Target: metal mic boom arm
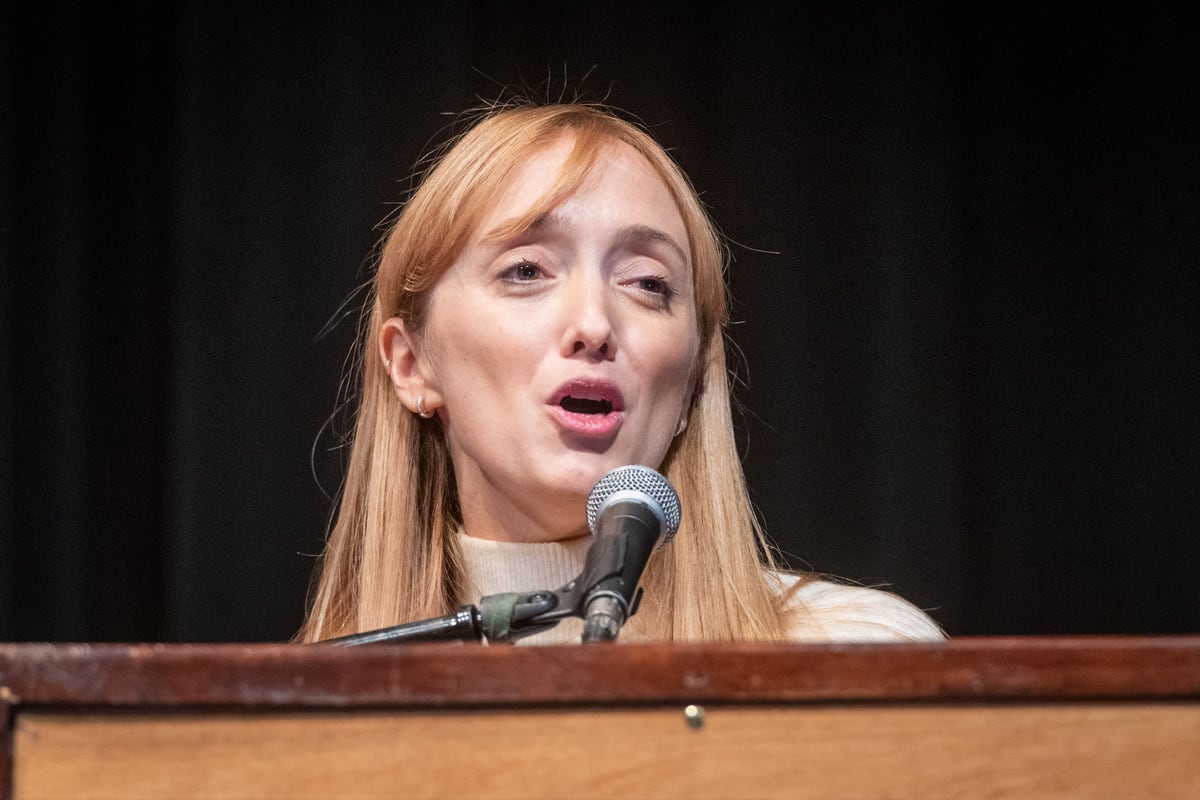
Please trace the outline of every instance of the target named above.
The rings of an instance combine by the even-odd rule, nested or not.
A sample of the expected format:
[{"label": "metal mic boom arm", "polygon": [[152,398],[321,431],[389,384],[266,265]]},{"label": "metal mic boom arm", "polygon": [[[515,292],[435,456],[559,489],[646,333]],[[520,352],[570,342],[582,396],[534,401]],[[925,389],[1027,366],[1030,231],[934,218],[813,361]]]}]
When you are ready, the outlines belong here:
[{"label": "metal mic boom arm", "polygon": [[317,643],[344,647],[389,642],[441,641],[453,640],[480,641],[484,638],[493,643],[507,643],[550,629],[567,617],[583,617],[585,597],[602,575],[588,579],[588,568],[584,573],[556,591],[540,590],[523,593],[502,593],[482,597],[478,605],[465,605],[449,615],[321,641]]}]

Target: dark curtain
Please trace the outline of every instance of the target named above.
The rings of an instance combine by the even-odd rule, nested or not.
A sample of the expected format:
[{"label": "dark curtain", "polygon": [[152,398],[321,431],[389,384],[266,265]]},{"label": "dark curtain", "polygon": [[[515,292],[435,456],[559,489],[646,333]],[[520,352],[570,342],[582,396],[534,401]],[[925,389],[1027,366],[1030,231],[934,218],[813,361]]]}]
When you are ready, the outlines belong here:
[{"label": "dark curtain", "polygon": [[892,588],[926,608],[955,635],[1200,631],[1197,421],[1197,50],[1191,26],[1159,4],[1070,6],[901,4],[713,5],[498,3],[300,3],[289,6],[190,4],[43,6],[1,12],[0,67],[0,639],[68,641],[279,641],[296,631],[341,474],[339,390],[356,326],[354,292],[368,277],[379,225],[403,198],[418,159],[462,110],[517,86],[545,95],[601,98],[643,119],[686,168],[730,241],[738,431],[753,496],[769,532],[793,565]]}]

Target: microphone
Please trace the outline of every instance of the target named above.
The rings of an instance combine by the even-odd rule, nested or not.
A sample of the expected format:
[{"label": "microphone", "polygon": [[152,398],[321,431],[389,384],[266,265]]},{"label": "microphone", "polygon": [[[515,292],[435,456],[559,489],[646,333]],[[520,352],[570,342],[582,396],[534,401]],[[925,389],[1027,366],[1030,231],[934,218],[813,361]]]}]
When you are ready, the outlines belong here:
[{"label": "microphone", "polygon": [[587,500],[588,525],[595,539],[588,552],[580,583],[585,589],[583,642],[614,641],[627,618],[635,613],[641,593],[639,585],[644,568],[652,552],[672,539],[680,525],[681,509],[677,493],[665,477],[653,469],[642,465],[628,465],[611,470],[596,483]]}]

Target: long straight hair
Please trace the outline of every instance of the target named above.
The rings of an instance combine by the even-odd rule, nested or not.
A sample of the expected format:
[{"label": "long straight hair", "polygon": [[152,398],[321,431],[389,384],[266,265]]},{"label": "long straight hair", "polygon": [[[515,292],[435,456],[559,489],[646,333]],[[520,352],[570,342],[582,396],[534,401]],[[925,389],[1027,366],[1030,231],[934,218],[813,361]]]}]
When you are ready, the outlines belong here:
[{"label": "long straight hair", "polygon": [[351,451],[337,515],[322,556],[309,612],[296,639],[312,641],[443,615],[453,610],[463,590],[464,577],[454,534],[461,525],[453,468],[440,423],[416,417],[401,404],[376,353],[383,321],[397,315],[418,335],[424,325],[430,290],[466,247],[473,233],[524,160],[566,135],[574,145],[554,184],[515,226],[519,230],[570,196],[614,143],[629,145],[645,157],[672,194],[685,223],[692,258],[700,347],[687,428],[674,441],[659,468],[677,490],[685,512],[673,544],[654,553],[643,577],[644,595],[638,614],[638,629],[651,639],[667,641],[777,640],[786,638],[789,627],[783,601],[764,573],[776,564],[750,503],[733,431],[725,346],[728,300],[725,282],[726,249],[687,176],[644,129],[603,105],[579,102],[542,105],[521,101],[491,108],[464,133],[448,142],[387,233],[364,310],[356,367],[362,374]]}]

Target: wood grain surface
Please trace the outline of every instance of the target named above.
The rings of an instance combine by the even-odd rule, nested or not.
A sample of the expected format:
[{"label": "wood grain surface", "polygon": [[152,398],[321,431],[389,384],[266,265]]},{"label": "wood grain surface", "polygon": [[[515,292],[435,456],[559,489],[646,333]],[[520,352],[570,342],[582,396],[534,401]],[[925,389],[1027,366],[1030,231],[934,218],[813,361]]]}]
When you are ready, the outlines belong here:
[{"label": "wood grain surface", "polygon": [[[530,647],[398,643],[345,648],[318,645],[0,644],[0,798],[487,797],[736,797],[941,798],[1200,797],[1200,637],[986,637],[905,645],[589,645]],[[704,707],[704,726],[688,727],[683,710],[689,703]]]},{"label": "wood grain surface", "polygon": [[16,800],[143,798],[557,798],[1013,798],[1200,798],[1200,706],[1193,704],[1107,705],[899,706],[874,704],[709,709],[702,729],[688,727],[682,709],[405,712],[133,715],[30,714],[21,718],[16,731]]},{"label": "wood grain surface", "polygon": [[790,701],[841,699],[936,699],[943,702],[997,699],[1120,697],[1200,697],[1200,637],[1032,637],[960,639],[938,644],[787,645],[591,645],[528,647],[432,644],[376,645],[353,648],[269,644],[257,645],[0,645],[0,687],[16,705],[41,704],[303,706],[489,705],[517,703],[643,702]]}]

